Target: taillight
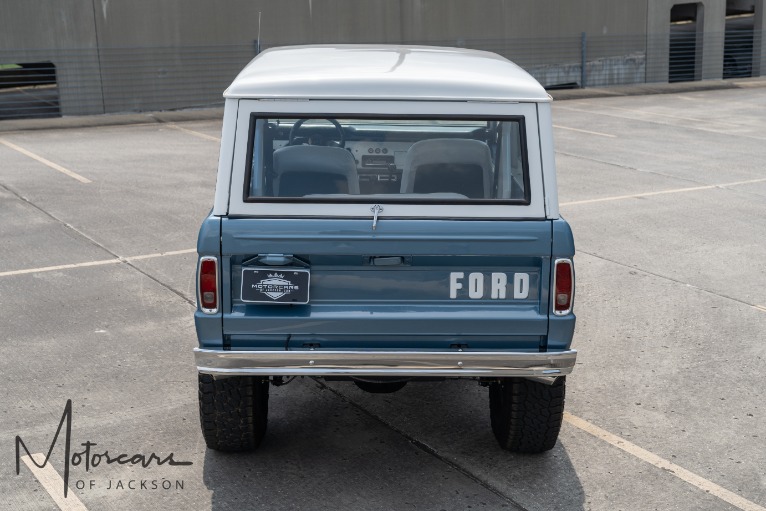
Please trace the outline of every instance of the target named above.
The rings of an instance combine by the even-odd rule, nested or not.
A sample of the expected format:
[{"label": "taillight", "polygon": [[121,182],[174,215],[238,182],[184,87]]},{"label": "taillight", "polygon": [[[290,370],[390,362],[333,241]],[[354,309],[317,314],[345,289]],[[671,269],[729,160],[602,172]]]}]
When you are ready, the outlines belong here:
[{"label": "taillight", "polygon": [[555,315],[565,315],[570,313],[573,305],[574,291],[574,273],[572,261],[569,259],[557,259],[554,264],[553,302],[553,311]]},{"label": "taillight", "polygon": [[198,281],[198,294],[200,307],[203,312],[211,314],[218,312],[218,281],[217,258],[206,256],[200,259]]}]

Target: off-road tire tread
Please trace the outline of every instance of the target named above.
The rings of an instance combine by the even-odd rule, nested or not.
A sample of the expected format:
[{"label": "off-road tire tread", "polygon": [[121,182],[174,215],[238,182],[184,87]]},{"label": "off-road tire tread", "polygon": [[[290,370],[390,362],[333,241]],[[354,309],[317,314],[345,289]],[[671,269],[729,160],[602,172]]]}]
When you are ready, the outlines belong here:
[{"label": "off-road tire tread", "polygon": [[233,452],[255,450],[259,445],[267,429],[268,397],[269,383],[266,379],[247,376],[239,376],[220,378],[207,374],[199,374],[199,401],[200,421],[205,442],[210,449]]},{"label": "off-road tire tread", "polygon": [[500,382],[490,384],[490,414],[493,433],[501,447],[512,452],[521,453],[539,453],[552,449],[558,437],[563,419],[565,395],[565,377],[560,377],[551,385],[520,378],[503,378]]}]

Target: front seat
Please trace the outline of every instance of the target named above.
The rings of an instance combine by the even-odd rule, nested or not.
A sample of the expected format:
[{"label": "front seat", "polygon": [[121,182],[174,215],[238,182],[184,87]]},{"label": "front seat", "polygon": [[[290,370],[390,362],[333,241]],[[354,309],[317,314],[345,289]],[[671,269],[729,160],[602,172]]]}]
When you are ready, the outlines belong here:
[{"label": "front seat", "polygon": [[426,139],[413,144],[407,152],[404,163],[401,186],[401,193],[457,193],[470,198],[490,198],[493,168],[490,150],[486,143],[472,139]]},{"label": "front seat", "polygon": [[313,194],[359,194],[359,181],[354,157],[347,150],[336,147],[299,145],[279,148],[273,153],[273,168],[274,172],[273,191],[275,197],[300,197]]}]

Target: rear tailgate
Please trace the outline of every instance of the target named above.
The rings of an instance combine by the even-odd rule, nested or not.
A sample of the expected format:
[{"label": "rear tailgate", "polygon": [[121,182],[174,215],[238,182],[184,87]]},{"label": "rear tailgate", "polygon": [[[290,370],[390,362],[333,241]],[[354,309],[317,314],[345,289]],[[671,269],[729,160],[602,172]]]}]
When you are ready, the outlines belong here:
[{"label": "rear tailgate", "polygon": [[[550,276],[551,221],[423,220],[381,220],[373,231],[371,219],[226,218],[222,219],[222,283],[224,344],[232,350],[263,349],[445,349],[539,351],[545,344],[548,328],[548,284]],[[307,304],[276,303],[289,288],[275,288],[270,284],[305,270],[311,274]],[[243,270],[246,275],[246,300],[262,292],[260,303],[242,300]]]}]

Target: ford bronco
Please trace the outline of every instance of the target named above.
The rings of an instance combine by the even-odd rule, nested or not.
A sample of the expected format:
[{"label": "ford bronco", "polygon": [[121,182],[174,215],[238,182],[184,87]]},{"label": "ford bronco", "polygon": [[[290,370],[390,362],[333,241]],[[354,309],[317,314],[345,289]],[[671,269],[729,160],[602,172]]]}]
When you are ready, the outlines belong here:
[{"label": "ford bronco", "polygon": [[466,378],[488,387],[490,426],[501,447],[516,452],[543,452],[555,445],[563,417],[565,377],[574,367],[577,351],[570,349],[574,328],[574,241],[568,224],[559,216],[549,95],[528,73],[497,54],[454,48],[344,45],[277,48],[260,53],[227,88],[214,207],[199,230],[196,327],[200,347],[195,349],[202,430],[208,448],[229,451],[256,449],[266,431],[269,388],[299,376],[350,381],[369,392],[394,392],[412,381]]}]

